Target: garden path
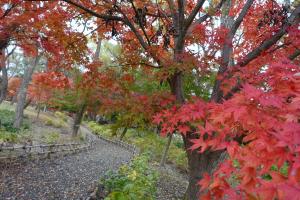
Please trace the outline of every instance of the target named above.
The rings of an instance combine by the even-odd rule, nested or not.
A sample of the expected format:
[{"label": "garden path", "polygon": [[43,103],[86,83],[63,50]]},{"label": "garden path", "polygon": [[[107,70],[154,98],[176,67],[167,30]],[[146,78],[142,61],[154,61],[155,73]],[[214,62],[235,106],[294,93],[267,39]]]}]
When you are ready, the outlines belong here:
[{"label": "garden path", "polygon": [[97,138],[94,146],[90,150],[76,154],[66,156],[61,158],[53,159],[46,159],[38,161],[22,163],[22,164],[15,166],[2,166],[3,169],[0,169],[0,200],[52,200],[56,199],[60,200],[69,199],[87,199],[94,189],[99,178],[104,175],[108,170],[116,170],[123,164],[130,161],[133,154],[123,148]]}]

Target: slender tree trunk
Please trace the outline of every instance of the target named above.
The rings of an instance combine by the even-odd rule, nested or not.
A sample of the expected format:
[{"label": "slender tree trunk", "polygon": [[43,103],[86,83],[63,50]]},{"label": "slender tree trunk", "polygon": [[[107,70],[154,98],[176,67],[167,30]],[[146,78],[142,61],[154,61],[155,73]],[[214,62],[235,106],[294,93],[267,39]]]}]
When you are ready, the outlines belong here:
[{"label": "slender tree trunk", "polygon": [[12,98],[10,104],[11,105],[12,105],[16,102],[17,98],[17,94],[15,94]]},{"label": "slender tree trunk", "polygon": [[100,60],[99,56],[100,58],[101,44],[101,40],[99,37],[98,41],[95,53],[94,57],[94,61],[99,61]]},{"label": "slender tree trunk", "polygon": [[8,84],[8,77],[6,65],[5,50],[2,50],[1,55],[0,67],[0,71],[2,71],[2,77],[0,77],[0,105],[5,99],[7,94]]},{"label": "slender tree trunk", "polygon": [[14,127],[16,128],[20,128],[22,124],[25,104],[27,94],[27,90],[33,73],[40,59],[40,55],[38,55],[34,60],[28,67],[28,68],[25,72],[21,85],[18,92],[17,99],[17,103],[15,116]]},{"label": "slender tree trunk", "polygon": [[125,136],[127,132],[128,128],[126,127],[125,127],[120,137],[120,141],[121,139],[122,141]]},{"label": "slender tree trunk", "polygon": [[75,116],[73,125],[72,130],[72,134],[73,136],[77,136],[80,125],[85,111],[86,105],[82,105],[76,113]]},{"label": "slender tree trunk", "polygon": [[161,163],[160,161],[160,166],[164,166],[166,162],[167,158],[167,157],[171,143],[172,139],[172,134],[171,134],[168,136],[168,140],[164,150],[164,152],[162,156]]},{"label": "slender tree trunk", "polygon": [[41,111],[41,107],[39,103],[37,105],[37,114],[36,118],[39,119],[40,111]]},{"label": "slender tree trunk", "polygon": [[28,99],[24,106],[24,110],[25,109],[31,104],[32,100],[33,99]]}]

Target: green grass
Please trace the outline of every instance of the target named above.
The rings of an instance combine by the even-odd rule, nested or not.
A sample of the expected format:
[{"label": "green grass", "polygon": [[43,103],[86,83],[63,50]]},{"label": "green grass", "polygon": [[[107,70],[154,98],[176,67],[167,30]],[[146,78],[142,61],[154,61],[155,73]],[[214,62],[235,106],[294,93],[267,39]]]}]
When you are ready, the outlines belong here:
[{"label": "green grass", "polygon": [[[148,131],[144,131],[136,129],[128,129],[123,141],[133,144],[139,148],[142,153],[149,152],[152,160],[159,162],[162,156],[165,146],[167,142],[167,138],[160,137],[160,136],[152,132]],[[183,148],[183,143],[181,138],[177,138],[173,137],[173,140],[171,144],[169,152],[167,161],[176,165],[180,169],[187,172],[187,159],[186,154]],[[111,125],[100,125],[94,122],[88,122],[88,127],[96,134],[109,138],[113,138],[111,129]]]}]

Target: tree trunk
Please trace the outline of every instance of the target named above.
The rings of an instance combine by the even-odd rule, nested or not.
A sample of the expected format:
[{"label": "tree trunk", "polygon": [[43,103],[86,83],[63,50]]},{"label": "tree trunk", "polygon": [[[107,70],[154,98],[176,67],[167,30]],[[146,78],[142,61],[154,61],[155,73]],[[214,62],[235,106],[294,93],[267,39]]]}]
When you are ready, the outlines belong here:
[{"label": "tree trunk", "polygon": [[96,49],[94,57],[94,61],[99,61],[100,60],[99,56],[100,58],[101,44],[101,39],[99,38],[98,40]]},{"label": "tree trunk", "polygon": [[24,110],[25,109],[29,106],[32,101],[32,99],[28,99],[24,106]]},{"label": "tree trunk", "polygon": [[28,68],[25,72],[22,82],[17,95],[17,103],[15,115],[14,128],[20,128],[22,124],[25,104],[27,94],[27,90],[33,73],[35,69],[38,64],[40,57],[40,55],[38,55],[34,60],[28,67]]},{"label": "tree trunk", "polygon": [[72,134],[73,136],[77,136],[80,125],[85,111],[86,105],[82,105],[76,113],[75,116],[73,125],[72,130]]},{"label": "tree trunk", "polygon": [[17,98],[17,94],[15,94],[12,98],[10,104],[11,105],[12,105],[16,102]]},{"label": "tree trunk", "polygon": [[37,105],[37,114],[36,118],[39,119],[40,111],[41,111],[41,107],[39,103]]},{"label": "tree trunk", "polygon": [[125,127],[120,137],[120,141],[121,139],[122,141],[125,136],[128,129],[129,128]]},{"label": "tree trunk", "polygon": [[163,155],[161,160],[160,165],[162,168],[165,164],[167,159],[167,157],[171,143],[172,139],[172,135],[171,133],[168,137],[168,140],[166,145],[165,148]]},{"label": "tree trunk", "polygon": [[208,150],[202,153],[197,152],[199,151],[194,151],[188,150],[193,144],[190,139],[195,139],[197,136],[191,133],[190,133],[183,139],[184,141],[185,148],[187,152],[189,172],[189,183],[184,199],[187,200],[194,200],[199,199],[200,191],[200,187],[198,183],[202,178],[204,173],[212,174],[212,173],[217,165],[222,159],[223,156],[224,158],[224,151],[210,151]]},{"label": "tree trunk", "polygon": [[47,105],[45,105],[43,111],[43,112],[47,112]]},{"label": "tree trunk", "polygon": [[5,59],[5,50],[2,50],[1,56],[0,71],[2,71],[2,77],[0,79],[0,105],[5,99],[7,94],[8,84],[8,77]]},{"label": "tree trunk", "polygon": [[[198,200],[200,193],[200,187],[198,183],[201,179],[204,173],[210,173],[213,171],[214,167],[219,161],[223,151],[207,151],[203,153],[199,153],[198,151],[193,151],[189,150],[192,145],[191,140],[198,136],[191,133],[186,135],[183,139],[185,144],[185,148],[187,155],[188,159],[188,163],[189,183],[187,191],[186,190],[185,200]],[[183,104],[184,100],[182,80],[182,73],[176,73],[169,82],[173,95],[175,96],[178,103]]]}]

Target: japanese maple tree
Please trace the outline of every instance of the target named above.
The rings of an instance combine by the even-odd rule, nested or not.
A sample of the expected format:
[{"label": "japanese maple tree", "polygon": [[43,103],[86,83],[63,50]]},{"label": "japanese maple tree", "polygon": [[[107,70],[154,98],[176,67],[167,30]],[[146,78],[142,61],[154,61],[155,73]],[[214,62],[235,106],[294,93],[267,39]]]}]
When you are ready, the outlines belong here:
[{"label": "japanese maple tree", "polygon": [[[97,26],[95,34],[121,41],[124,55],[119,60],[120,65],[144,69],[145,75],[155,72],[158,80],[168,83],[178,104],[171,109],[165,110],[154,117],[154,121],[162,125],[162,135],[172,134],[178,131],[182,134],[188,158],[190,179],[186,199],[194,200],[201,196],[214,199],[228,198],[233,199],[253,198],[260,199],[296,199],[299,194],[299,106],[299,31],[300,9],[299,1],[295,1],[286,6],[280,0],[218,0],[214,1],[198,0],[168,0],[164,1],[140,0],[107,0],[103,1],[85,0],[63,0],[59,1],[23,1],[35,5],[52,6],[48,8],[61,17],[58,9],[73,19],[83,20],[83,24],[89,20]],[[186,73],[196,73],[200,76],[215,74],[216,78],[208,102],[198,98],[187,101],[183,91],[183,78]],[[278,171],[283,165],[288,166],[288,174],[283,174]],[[195,45],[199,45],[199,51],[195,52]],[[69,58],[79,58],[71,54]],[[218,166],[220,159],[224,161]],[[86,29],[94,30],[93,26]],[[233,179],[235,184],[229,181]],[[212,175],[213,179],[208,178]]]}]

